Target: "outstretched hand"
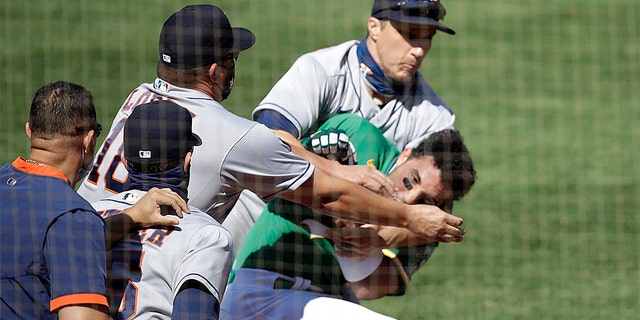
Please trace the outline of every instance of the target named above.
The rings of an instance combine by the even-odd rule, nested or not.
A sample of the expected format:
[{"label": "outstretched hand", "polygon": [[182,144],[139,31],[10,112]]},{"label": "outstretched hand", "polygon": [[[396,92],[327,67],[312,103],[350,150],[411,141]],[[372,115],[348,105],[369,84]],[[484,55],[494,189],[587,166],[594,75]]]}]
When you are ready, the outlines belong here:
[{"label": "outstretched hand", "polygon": [[190,212],[186,201],[176,193],[167,188],[163,189],[151,188],[134,206],[122,212],[130,217],[135,225],[140,227],[147,228],[153,226],[171,226],[179,224],[179,220],[163,215],[161,206],[168,206],[173,210],[178,217],[183,218],[183,212],[189,213]]},{"label": "outstretched hand", "polygon": [[409,221],[407,228],[416,234],[430,241],[447,242],[459,242],[463,241],[463,237],[467,232],[459,227],[464,222],[461,218],[445,212],[435,206],[421,205],[410,205],[410,214],[408,215]]}]

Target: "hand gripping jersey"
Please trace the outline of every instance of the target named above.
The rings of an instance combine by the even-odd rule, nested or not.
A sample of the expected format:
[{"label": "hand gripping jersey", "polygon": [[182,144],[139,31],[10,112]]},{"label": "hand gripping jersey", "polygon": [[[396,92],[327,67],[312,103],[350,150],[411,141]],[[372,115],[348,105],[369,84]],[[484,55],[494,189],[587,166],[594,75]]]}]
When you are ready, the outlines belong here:
[{"label": "hand gripping jersey", "polygon": [[[171,319],[174,299],[180,288],[186,281],[193,280],[203,285],[218,301],[222,301],[232,262],[232,246],[230,233],[211,217],[191,205],[191,213],[183,216],[178,227],[167,229],[144,229],[117,243],[110,252],[109,281],[111,296],[111,313],[117,312],[118,319],[150,318],[159,319]],[[97,211],[106,217],[119,213],[135,204],[147,192],[131,190],[104,199],[93,204]],[[207,318],[204,314],[201,319]]]},{"label": "hand gripping jersey", "polygon": [[244,189],[250,189],[265,201],[287,189],[294,190],[311,176],[314,168],[305,160],[291,153],[289,147],[275,136],[273,132],[261,124],[239,117],[229,112],[220,104],[204,93],[194,90],[174,86],[157,78],[153,84],[142,84],[130,94],[116,116],[109,132],[95,158],[95,163],[90,174],[83,182],[78,191],[84,197],[92,203],[107,196],[123,191],[125,183],[128,177],[126,169],[121,162],[123,127],[133,108],[141,104],[160,99],[167,99],[189,110],[193,117],[193,130],[202,140],[202,145],[195,149],[192,157],[189,190],[189,204],[202,210],[222,222]]},{"label": "hand gripping jersey", "polygon": [[70,305],[85,304],[108,305],[105,285],[106,275],[104,223],[89,204],[76,193],[63,174],[51,167],[37,164],[18,158],[11,164],[6,164],[0,168],[0,197],[2,204],[0,211],[0,318],[55,319],[53,312]]},{"label": "hand gripping jersey", "polygon": [[356,114],[366,119],[383,132],[384,136],[401,150],[407,147],[414,147],[424,138],[430,134],[448,128],[453,128],[455,115],[449,108],[436,94],[420,73],[417,73],[417,81],[411,92],[399,95],[381,107],[376,104],[366,89],[356,51],[359,41],[349,41],[338,45],[306,54],[300,57],[276,84],[253,112],[254,119],[261,110],[272,109],[283,115],[296,126],[301,138],[313,133],[328,119],[337,114],[346,113]]}]

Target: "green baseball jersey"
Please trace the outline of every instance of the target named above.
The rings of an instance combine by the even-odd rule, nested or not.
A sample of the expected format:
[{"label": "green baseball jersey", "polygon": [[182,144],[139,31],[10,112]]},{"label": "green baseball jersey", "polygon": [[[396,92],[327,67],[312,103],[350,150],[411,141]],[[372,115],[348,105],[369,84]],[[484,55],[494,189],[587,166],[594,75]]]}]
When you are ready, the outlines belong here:
[{"label": "green baseball jersey", "polygon": [[[292,277],[299,276],[310,280],[313,284],[322,288],[326,294],[343,295],[345,280],[335,255],[333,243],[320,235],[312,235],[303,221],[310,219],[318,221],[326,226],[334,226],[333,218],[317,213],[302,205],[278,198],[269,202],[247,236],[243,246],[238,254],[234,268],[254,268],[268,270]],[[341,114],[328,119],[319,129],[324,130],[332,128],[345,131],[356,151],[358,164],[367,165],[377,168],[381,171],[387,173],[392,169],[400,153],[396,146],[385,138],[380,130],[361,117],[350,114]],[[417,248],[391,249],[401,263],[400,268],[404,268],[407,273],[411,274],[426,261],[423,256],[420,263],[411,258],[416,257],[415,250],[425,251]],[[232,272],[229,282],[233,281],[234,273]],[[402,295],[404,287],[397,293]]]}]

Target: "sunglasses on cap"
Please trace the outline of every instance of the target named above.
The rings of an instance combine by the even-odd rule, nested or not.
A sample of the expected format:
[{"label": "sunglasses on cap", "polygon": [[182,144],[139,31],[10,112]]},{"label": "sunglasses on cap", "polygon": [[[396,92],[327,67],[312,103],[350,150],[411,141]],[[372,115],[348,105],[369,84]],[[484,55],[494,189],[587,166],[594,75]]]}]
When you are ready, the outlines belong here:
[{"label": "sunglasses on cap", "polygon": [[392,2],[390,7],[381,9],[380,11],[387,9],[396,10],[394,11],[401,10],[405,15],[412,16],[421,16],[429,18],[436,20],[441,20],[446,15],[446,11],[444,7],[439,0],[426,0],[410,1],[404,0],[406,1],[400,1]]}]

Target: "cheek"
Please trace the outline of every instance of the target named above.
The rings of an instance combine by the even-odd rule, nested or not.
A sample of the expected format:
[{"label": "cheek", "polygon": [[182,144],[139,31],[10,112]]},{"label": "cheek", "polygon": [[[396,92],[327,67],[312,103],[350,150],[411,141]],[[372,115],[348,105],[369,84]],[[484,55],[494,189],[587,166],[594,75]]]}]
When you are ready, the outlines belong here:
[{"label": "cheek", "polygon": [[401,41],[392,37],[388,36],[381,39],[378,43],[378,49],[381,68],[386,71],[385,66],[387,69],[392,66],[397,64],[401,61],[404,54],[410,47],[404,40],[400,39]]}]

